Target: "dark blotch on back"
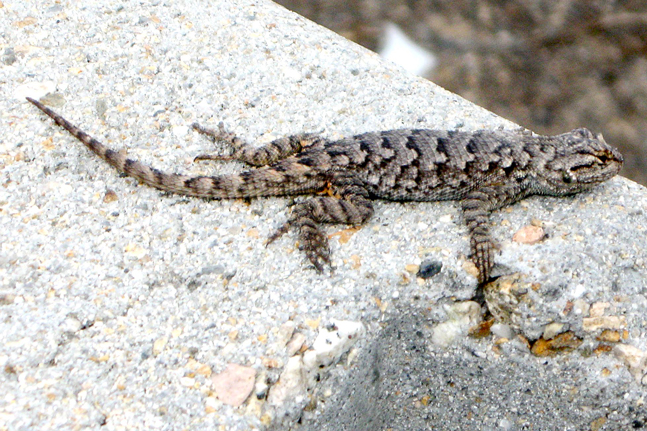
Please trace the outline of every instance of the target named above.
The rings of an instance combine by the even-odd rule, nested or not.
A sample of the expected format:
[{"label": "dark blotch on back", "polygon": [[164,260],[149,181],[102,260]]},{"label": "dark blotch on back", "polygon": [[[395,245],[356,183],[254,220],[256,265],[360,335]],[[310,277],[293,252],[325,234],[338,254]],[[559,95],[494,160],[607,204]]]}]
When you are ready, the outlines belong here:
[{"label": "dark blotch on back", "polygon": [[132,159],[126,159],[124,163],[124,170],[132,170],[133,166],[137,164],[137,161]]},{"label": "dark blotch on back", "polygon": [[158,184],[164,184],[166,176],[163,172],[157,169],[153,168],[151,168],[151,171],[155,178],[155,182]]},{"label": "dark blotch on back", "polygon": [[393,145],[388,136],[384,135],[382,135],[381,144],[382,148],[389,149],[393,149]]},{"label": "dark blotch on back", "polygon": [[471,138],[468,143],[466,147],[467,152],[473,154],[477,154],[479,150],[477,140],[473,138]]},{"label": "dark blotch on back", "polygon": [[516,163],[513,161],[510,166],[503,168],[504,171],[507,177],[511,176],[511,175],[516,168]]},{"label": "dark blotch on back", "polygon": [[[413,134],[407,137],[407,142],[405,143],[405,147],[414,151],[418,157],[422,154],[420,154],[420,149],[416,139],[416,135],[412,133]],[[417,158],[413,161],[418,162]]]},{"label": "dark blotch on back", "polygon": [[312,167],[316,165],[316,161],[313,159],[309,157],[298,157],[298,163],[299,163],[305,166]]},{"label": "dark blotch on back", "polygon": [[447,146],[452,144],[450,138],[439,138],[441,137],[437,138],[437,142],[436,151],[445,155],[449,158],[449,155],[447,147]]},{"label": "dark blotch on back", "polygon": [[347,152],[346,150],[341,148],[337,148],[333,147],[328,149],[327,152],[331,157],[334,157],[347,154]]}]

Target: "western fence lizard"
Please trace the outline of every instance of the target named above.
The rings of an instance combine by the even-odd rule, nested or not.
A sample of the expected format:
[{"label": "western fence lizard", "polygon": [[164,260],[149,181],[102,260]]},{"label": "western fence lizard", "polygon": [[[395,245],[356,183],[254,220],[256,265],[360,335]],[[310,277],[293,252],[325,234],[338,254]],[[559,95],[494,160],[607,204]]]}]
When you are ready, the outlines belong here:
[{"label": "western fence lizard", "polygon": [[363,224],[373,215],[372,199],[399,201],[430,201],[459,200],[471,240],[471,257],[479,271],[478,284],[488,282],[493,264],[494,244],[489,234],[488,217],[491,212],[531,195],[565,196],[586,190],[616,175],[622,166],[623,158],[617,150],[606,143],[602,137],[582,128],[556,136],[541,136],[528,133],[484,130],[472,132],[419,129],[404,129],[366,133],[334,141],[312,134],[304,134],[281,138],[257,148],[250,146],[219,125],[219,130],[209,130],[194,123],[193,128],[212,139],[228,143],[234,149],[230,156],[200,156],[196,159],[235,159],[257,168],[242,173],[216,176],[191,176],[165,173],[128,158],[125,154],[108,148],[36,100],[27,99],[116,169],[155,188],[183,195],[219,199],[327,193],[296,203],[288,220],[268,239],[270,243],[293,227],[297,230],[301,248],[318,271],[330,264],[329,240],[319,227],[319,223]]}]

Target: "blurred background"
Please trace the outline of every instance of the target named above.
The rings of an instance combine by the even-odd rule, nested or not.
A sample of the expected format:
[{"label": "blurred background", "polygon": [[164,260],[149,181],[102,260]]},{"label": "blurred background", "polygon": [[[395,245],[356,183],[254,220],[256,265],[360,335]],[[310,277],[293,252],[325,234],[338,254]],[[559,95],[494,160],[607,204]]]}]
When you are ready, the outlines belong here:
[{"label": "blurred background", "polygon": [[647,0],[309,0],[274,0],[280,4],[370,49],[449,90],[522,126],[542,134],[559,134],[581,126],[603,134],[606,141],[619,148],[625,157],[625,166],[621,174],[647,186]]}]

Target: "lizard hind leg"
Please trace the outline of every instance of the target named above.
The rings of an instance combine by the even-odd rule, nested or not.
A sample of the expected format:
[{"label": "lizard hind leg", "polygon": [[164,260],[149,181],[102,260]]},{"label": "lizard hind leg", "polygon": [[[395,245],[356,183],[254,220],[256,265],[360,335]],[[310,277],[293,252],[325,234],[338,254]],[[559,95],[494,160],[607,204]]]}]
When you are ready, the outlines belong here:
[{"label": "lizard hind leg", "polygon": [[373,208],[368,192],[357,178],[346,174],[335,174],[330,184],[333,196],[318,196],[296,204],[288,221],[277,230],[268,240],[268,244],[277,239],[293,227],[297,229],[300,243],[300,248],[319,272],[323,271],[325,265],[330,265],[330,253],[327,235],[319,227],[319,223],[336,223],[352,225],[360,225],[367,221],[373,214]]},{"label": "lizard hind leg", "polygon": [[221,141],[227,144],[232,148],[233,152],[229,156],[204,154],[197,156],[194,160],[236,160],[257,167],[270,165],[297,153],[308,147],[315,145],[323,146],[326,141],[316,134],[305,134],[289,136],[277,139],[259,147],[255,147],[245,142],[234,134],[225,130],[222,121],[218,126],[217,130],[204,127],[196,123],[192,124],[193,129],[202,134],[210,138],[213,142]]}]

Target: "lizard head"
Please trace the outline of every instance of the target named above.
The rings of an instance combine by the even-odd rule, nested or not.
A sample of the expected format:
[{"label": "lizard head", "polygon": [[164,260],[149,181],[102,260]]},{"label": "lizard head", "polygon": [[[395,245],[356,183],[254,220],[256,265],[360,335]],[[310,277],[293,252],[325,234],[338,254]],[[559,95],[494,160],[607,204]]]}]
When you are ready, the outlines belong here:
[{"label": "lizard head", "polygon": [[601,134],[594,134],[586,128],[579,128],[563,134],[552,137],[555,153],[553,159],[546,163],[546,191],[551,194],[565,195],[585,190],[614,176],[620,171],[624,159],[617,149],[607,144]]}]

